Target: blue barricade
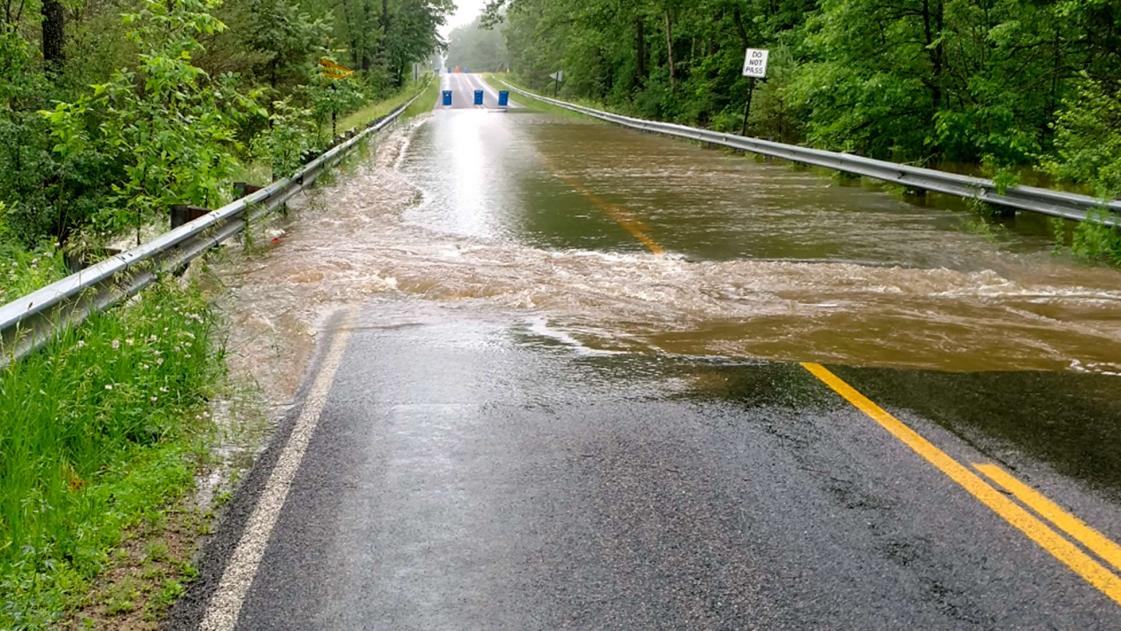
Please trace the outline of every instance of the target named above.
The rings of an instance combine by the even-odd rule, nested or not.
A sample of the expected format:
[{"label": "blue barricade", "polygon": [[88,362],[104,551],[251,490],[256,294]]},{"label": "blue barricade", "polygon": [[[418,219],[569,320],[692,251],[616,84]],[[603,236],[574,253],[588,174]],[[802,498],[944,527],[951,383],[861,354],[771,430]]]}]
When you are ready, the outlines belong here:
[{"label": "blue barricade", "polygon": [[509,103],[509,91],[500,91],[498,97],[498,107],[508,107]]},{"label": "blue barricade", "polygon": [[474,95],[474,105],[478,106],[482,106],[484,103],[484,90],[475,90]]},{"label": "blue barricade", "polygon": [[442,92],[442,102],[443,106],[450,107],[452,104],[453,92],[450,90],[446,90]]}]

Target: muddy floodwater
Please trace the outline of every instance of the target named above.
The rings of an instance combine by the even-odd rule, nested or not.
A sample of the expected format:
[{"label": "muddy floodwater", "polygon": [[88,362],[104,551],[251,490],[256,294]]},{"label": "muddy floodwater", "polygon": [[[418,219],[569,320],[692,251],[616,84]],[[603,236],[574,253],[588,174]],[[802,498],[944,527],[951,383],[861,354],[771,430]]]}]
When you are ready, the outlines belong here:
[{"label": "muddy floodwater", "polygon": [[852,366],[920,368],[947,371],[1044,370],[1121,373],[1121,272],[1054,255],[1045,222],[1025,217],[996,232],[971,228],[969,213],[905,201],[892,193],[775,162],[765,162],[574,117],[518,110],[505,113],[471,109],[433,112],[390,131],[352,168],[298,202],[290,219],[266,229],[266,252],[218,269],[230,290],[231,358],[290,395],[297,385],[318,328],[341,305],[376,310],[379,303],[394,302],[394,314],[438,303],[442,311],[499,314],[587,353],[626,352],[818,362]]}]

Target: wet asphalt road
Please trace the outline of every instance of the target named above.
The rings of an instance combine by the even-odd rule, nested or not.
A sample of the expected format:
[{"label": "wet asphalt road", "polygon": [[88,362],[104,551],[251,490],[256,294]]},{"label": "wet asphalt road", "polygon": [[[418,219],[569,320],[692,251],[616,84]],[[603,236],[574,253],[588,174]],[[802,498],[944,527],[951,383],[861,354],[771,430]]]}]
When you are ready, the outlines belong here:
[{"label": "wet asphalt road", "polygon": [[[475,74],[457,73],[441,74],[441,91],[449,90],[453,91],[453,97],[451,109],[473,109],[479,107],[474,104],[474,95],[477,90],[482,90],[484,95],[484,102],[482,108],[498,110],[498,89],[491,86]],[[517,109],[517,103],[511,100],[509,104],[511,109]]]},{"label": "wet asphalt road", "polygon": [[[271,629],[453,629],[738,628],[1121,629],[1118,605],[1105,594],[799,365],[654,354],[590,352],[538,320],[386,298],[341,315],[329,325],[298,405],[243,483],[199,563],[200,576],[165,624],[174,628]],[[1115,377],[1066,373],[952,373],[830,367],[835,373],[963,466],[996,463],[1114,541],[1121,537],[1121,432],[1114,421],[1121,417]],[[209,616],[233,573],[245,588],[232,615]],[[478,79],[446,76],[462,108]],[[290,483],[280,501],[262,501],[281,470],[291,471]],[[257,562],[231,573],[247,540],[262,547]],[[271,502],[276,522],[260,529],[255,516]],[[288,447],[305,435],[307,450],[291,460]],[[1081,547],[1094,561],[1110,567],[1102,553]]]},{"label": "wet asphalt road", "polygon": [[[864,628],[1117,628],[1117,606],[795,365],[627,355],[586,355],[523,324],[436,312],[386,325],[387,305],[376,305],[354,317],[338,374],[241,611],[237,629]],[[1109,503],[1024,456],[1002,461],[1106,531],[1118,532],[1117,512]],[[1000,444],[974,444],[925,417],[893,407],[911,426],[962,462],[992,461]],[[171,623],[186,628],[195,624],[229,546],[229,529],[212,543],[201,581]],[[847,375],[863,388],[885,383],[885,374]],[[247,498],[244,492],[231,509],[234,522]]]}]

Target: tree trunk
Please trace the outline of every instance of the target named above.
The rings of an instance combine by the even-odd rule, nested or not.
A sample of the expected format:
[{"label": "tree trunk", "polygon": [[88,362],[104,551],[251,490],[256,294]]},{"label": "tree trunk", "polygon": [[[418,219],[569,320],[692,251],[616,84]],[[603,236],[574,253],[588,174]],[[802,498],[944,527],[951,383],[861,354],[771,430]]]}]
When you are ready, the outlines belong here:
[{"label": "tree trunk", "polygon": [[645,29],[645,24],[642,17],[638,16],[635,20],[635,40],[636,62],[636,68],[634,80],[634,88],[639,89],[644,86],[647,75],[647,55]]},{"label": "tree trunk", "polygon": [[664,14],[665,24],[665,30],[667,50],[669,78],[670,80],[671,93],[676,91],[676,72],[673,47],[673,37],[672,30],[673,26],[672,19],[668,11]]},{"label": "tree trunk", "polygon": [[741,41],[742,47],[746,50],[751,45],[743,23],[743,17],[740,7],[737,5],[733,7],[733,16],[738,36]]},{"label": "tree trunk", "polygon": [[369,30],[372,30],[374,22],[374,9],[371,0],[363,0],[361,7],[362,14],[361,19],[361,23],[363,30],[359,36],[361,39],[361,47],[359,56],[360,62],[360,69],[367,72],[370,68],[373,54]]},{"label": "tree trunk", "polygon": [[65,14],[63,5],[57,0],[43,0],[41,7],[42,21],[42,50],[45,67],[49,71],[53,72],[59,70],[64,59],[64,32]]},{"label": "tree trunk", "polygon": [[931,78],[928,85],[931,92],[932,104],[932,112],[936,114],[941,108],[943,97],[943,91],[942,78],[944,70],[944,44],[942,40],[942,34],[944,22],[944,7],[943,0],[923,0],[922,7],[922,13],[926,47],[931,63]]}]

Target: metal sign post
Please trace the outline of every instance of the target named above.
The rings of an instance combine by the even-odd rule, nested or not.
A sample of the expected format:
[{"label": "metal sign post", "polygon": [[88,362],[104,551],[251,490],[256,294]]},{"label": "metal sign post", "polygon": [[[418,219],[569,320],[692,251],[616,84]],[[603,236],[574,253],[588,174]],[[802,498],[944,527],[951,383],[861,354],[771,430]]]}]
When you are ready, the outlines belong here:
[{"label": "metal sign post", "polygon": [[549,76],[554,79],[554,98],[556,98],[558,94],[559,88],[559,83],[564,80],[564,74],[563,69]]},{"label": "metal sign post", "polygon": [[333,82],[329,86],[332,92],[331,105],[332,137],[333,139],[337,138],[337,97],[334,95],[337,90],[335,82],[346,79],[352,75],[354,71],[326,57],[320,59],[319,63],[322,72],[324,76]]},{"label": "metal sign post", "polygon": [[769,54],[769,51],[765,49],[747,49],[743,69],[743,76],[748,77],[748,89],[745,106],[745,110],[740,136],[746,136],[747,124],[749,116],[754,88],[756,79],[765,78]]}]

